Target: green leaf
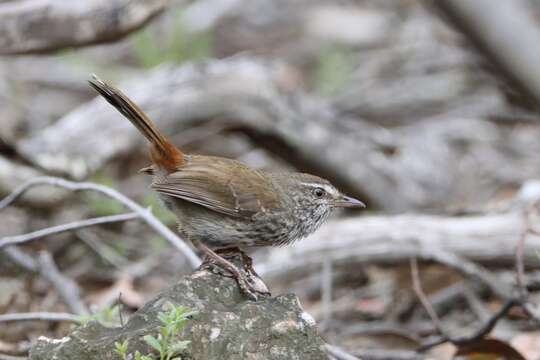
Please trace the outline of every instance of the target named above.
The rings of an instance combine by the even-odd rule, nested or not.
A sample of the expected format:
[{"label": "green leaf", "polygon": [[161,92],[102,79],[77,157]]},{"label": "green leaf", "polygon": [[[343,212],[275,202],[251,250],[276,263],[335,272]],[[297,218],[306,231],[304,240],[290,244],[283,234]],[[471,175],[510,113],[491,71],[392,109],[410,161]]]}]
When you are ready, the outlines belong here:
[{"label": "green leaf", "polygon": [[180,341],[176,342],[169,347],[169,352],[171,355],[175,355],[182,351],[186,349],[191,342],[192,341],[187,340],[185,341]]},{"label": "green leaf", "polygon": [[127,353],[128,349],[128,342],[126,339],[125,341],[121,343],[117,342],[114,343],[115,347],[115,349],[114,351],[120,356],[122,360],[125,360],[126,358]]},{"label": "green leaf", "polygon": [[154,348],[156,350],[161,353],[163,351],[162,346],[158,340],[154,337],[150,335],[147,335],[143,337],[144,341],[150,346]]},{"label": "green leaf", "polygon": [[164,338],[168,338],[170,334],[170,331],[168,327],[160,327],[160,331],[163,337]]},{"label": "green leaf", "polygon": [[152,357],[151,357],[147,355],[140,355],[142,354],[138,351],[136,351],[135,356],[135,360],[153,360]]}]

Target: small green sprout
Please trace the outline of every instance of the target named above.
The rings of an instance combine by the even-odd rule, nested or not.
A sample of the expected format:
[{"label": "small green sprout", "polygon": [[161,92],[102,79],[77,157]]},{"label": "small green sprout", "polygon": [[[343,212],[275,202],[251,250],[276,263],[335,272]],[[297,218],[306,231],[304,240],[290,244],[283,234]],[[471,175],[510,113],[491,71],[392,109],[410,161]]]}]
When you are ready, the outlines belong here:
[{"label": "small green sprout", "polygon": [[[176,306],[169,302],[165,306],[167,310],[158,314],[158,318],[162,324],[158,329],[159,333],[157,336],[147,335],[143,337],[144,342],[159,353],[159,360],[181,360],[179,354],[187,348],[191,341],[183,341],[176,339],[179,333],[190,319],[196,312],[181,306]],[[138,350],[133,354],[128,354],[128,340],[121,343],[115,341],[115,352],[120,356],[120,360],[156,360],[157,358],[151,355],[142,355]]]},{"label": "small green sprout", "polygon": [[147,355],[140,355],[142,354],[138,351],[136,351],[135,354],[135,360],[153,360],[153,358]]},{"label": "small green sprout", "polygon": [[143,339],[147,344],[156,350],[159,354],[159,360],[180,360],[180,357],[174,357],[187,348],[190,342],[191,341],[180,341],[176,339],[179,332],[185,325],[190,318],[195,312],[191,311],[187,308],[169,303],[167,303],[168,311],[158,313],[158,317],[162,324],[159,328],[159,334],[155,337],[151,335],[144,336]]},{"label": "small green sprout", "polygon": [[127,360],[128,352],[128,342],[126,339],[124,342],[120,343],[119,342],[115,342],[115,349],[114,351],[120,356],[121,360]]}]

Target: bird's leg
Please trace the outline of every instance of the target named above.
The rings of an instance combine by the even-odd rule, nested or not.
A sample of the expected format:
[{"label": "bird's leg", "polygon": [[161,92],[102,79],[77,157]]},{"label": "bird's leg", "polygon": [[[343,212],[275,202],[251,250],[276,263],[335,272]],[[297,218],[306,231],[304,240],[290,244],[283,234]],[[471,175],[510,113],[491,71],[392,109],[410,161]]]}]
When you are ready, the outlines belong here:
[{"label": "bird's leg", "polygon": [[230,247],[226,248],[217,249],[215,253],[227,259],[232,257],[233,258],[239,255],[241,256],[241,262],[243,265],[245,272],[252,276],[259,278],[259,276],[253,267],[253,259],[238,247]]},{"label": "bird's leg", "polygon": [[[255,301],[258,299],[257,290],[253,286],[247,277],[232,263],[228,260],[217,254],[200,241],[193,241],[194,246],[204,253],[211,262],[211,264],[219,267],[225,270],[231,274],[231,275],[237,282],[241,291],[245,294],[251,299]],[[207,263],[206,259],[203,263]]]}]

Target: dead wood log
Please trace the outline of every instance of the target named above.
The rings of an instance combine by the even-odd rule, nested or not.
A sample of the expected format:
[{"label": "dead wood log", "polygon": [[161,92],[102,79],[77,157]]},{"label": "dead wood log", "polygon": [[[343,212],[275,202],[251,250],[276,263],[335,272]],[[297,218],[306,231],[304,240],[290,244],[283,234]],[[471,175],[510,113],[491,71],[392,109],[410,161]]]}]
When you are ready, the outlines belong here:
[{"label": "dead wood log", "polygon": [[[278,276],[315,269],[319,269],[325,259],[330,259],[335,266],[348,263],[361,264],[375,263],[380,264],[392,264],[406,262],[413,256],[433,261],[433,255],[440,251],[454,254],[462,258],[487,265],[504,266],[513,265],[515,260],[515,246],[525,226],[523,215],[517,211],[506,213],[457,217],[422,215],[372,216],[335,220],[330,222],[309,238],[301,241],[290,247],[278,248],[255,256],[255,264],[258,264],[257,271],[267,276]],[[538,268],[540,264],[537,253],[540,246],[540,237],[530,237],[524,245],[524,260],[527,266]]]},{"label": "dead wood log", "polygon": [[85,1],[39,0],[26,0],[0,4],[0,54],[23,54],[49,52],[68,47],[75,47],[112,41],[116,40],[141,27],[165,8],[170,0],[121,0],[107,1],[89,0]]}]

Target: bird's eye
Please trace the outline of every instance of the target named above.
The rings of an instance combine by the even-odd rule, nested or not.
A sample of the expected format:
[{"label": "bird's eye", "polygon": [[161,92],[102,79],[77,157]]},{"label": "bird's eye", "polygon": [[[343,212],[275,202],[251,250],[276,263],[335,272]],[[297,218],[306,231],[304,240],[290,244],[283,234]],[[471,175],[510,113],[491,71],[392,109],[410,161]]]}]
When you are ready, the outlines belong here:
[{"label": "bird's eye", "polygon": [[313,190],[313,194],[317,197],[320,198],[324,196],[325,194],[325,190],[321,188],[316,188]]}]

